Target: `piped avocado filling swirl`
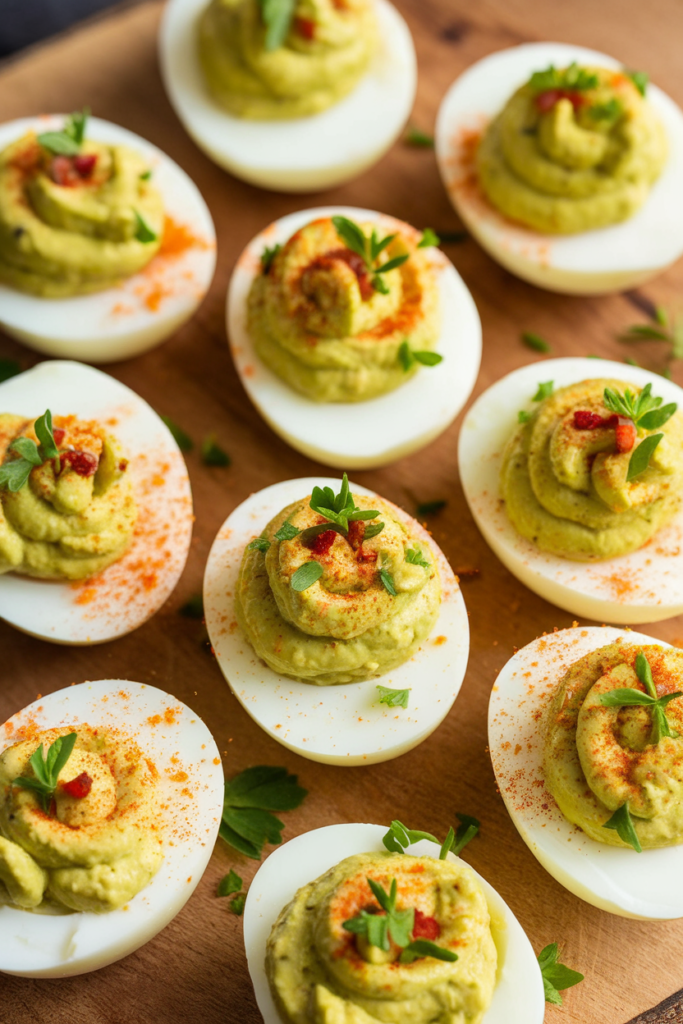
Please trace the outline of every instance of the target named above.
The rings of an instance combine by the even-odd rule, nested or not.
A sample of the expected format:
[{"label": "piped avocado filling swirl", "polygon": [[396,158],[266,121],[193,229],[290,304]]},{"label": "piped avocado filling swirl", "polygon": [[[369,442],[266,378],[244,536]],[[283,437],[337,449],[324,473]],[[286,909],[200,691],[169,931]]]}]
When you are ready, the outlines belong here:
[{"label": "piped avocado filling swirl", "polygon": [[500,482],[506,511],[516,530],[543,550],[576,561],[599,561],[628,553],[642,547],[678,510],[683,489],[683,418],[673,403],[662,405],[662,399],[652,397],[650,385],[642,390],[614,380],[589,380],[560,389],[542,397],[534,414],[521,413],[522,422],[504,451]]},{"label": "piped avocado filling swirl", "polygon": [[337,495],[329,488],[315,488],[312,496],[284,508],[248,546],[243,558],[235,601],[237,619],[258,655],[275,671],[321,685],[350,682],[379,676],[408,660],[431,631],[438,615],[441,593],[439,576],[432,551],[424,541],[412,536],[387,502],[349,493],[346,476]]},{"label": "piped avocado filling swirl", "polygon": [[481,186],[493,205],[509,217],[542,232],[567,234],[603,227],[629,218],[645,201],[666,160],[668,148],[664,130],[645,97],[644,78],[601,68],[583,68],[573,65],[560,71],[552,67],[536,74],[514,94],[484,135],[476,158]]},{"label": "piped avocado filling swirl", "polygon": [[565,816],[598,842],[642,848],[675,845],[683,840],[683,651],[652,646],[640,648],[619,642],[591,653],[572,665],[561,682],[548,714],[544,756],[546,783]]},{"label": "piped avocado filling swirl", "polygon": [[0,152],[0,281],[18,289],[44,297],[61,298],[105,289],[138,272],[151,260],[161,245],[164,217],[162,199],[150,180],[150,166],[142,156],[123,145],[108,145],[85,138],[87,113],[69,117],[62,130],[37,135],[31,131]]}]

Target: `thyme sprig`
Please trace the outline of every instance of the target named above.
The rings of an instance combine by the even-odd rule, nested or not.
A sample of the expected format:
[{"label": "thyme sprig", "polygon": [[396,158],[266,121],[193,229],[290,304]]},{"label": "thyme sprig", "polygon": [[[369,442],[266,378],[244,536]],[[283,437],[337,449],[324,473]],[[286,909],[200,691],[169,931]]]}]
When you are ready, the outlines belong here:
[{"label": "thyme sprig", "polygon": [[641,649],[637,655],[635,664],[636,674],[645,687],[646,693],[630,687],[613,689],[600,697],[600,703],[606,707],[640,706],[648,707],[651,713],[653,729],[651,743],[658,744],[663,737],[676,738],[680,735],[670,727],[666,714],[666,708],[669,702],[683,695],[683,691],[678,691],[658,697],[652,674],[650,663]]},{"label": "thyme sprig", "polygon": [[374,289],[382,294],[389,294],[389,288],[382,276],[392,270],[397,268],[407,261],[409,254],[405,253],[392,258],[380,264],[379,259],[381,254],[397,236],[397,232],[380,239],[374,227],[369,237],[365,235],[362,229],[357,223],[342,215],[332,216],[332,222],[341,241],[353,252],[362,258]]}]

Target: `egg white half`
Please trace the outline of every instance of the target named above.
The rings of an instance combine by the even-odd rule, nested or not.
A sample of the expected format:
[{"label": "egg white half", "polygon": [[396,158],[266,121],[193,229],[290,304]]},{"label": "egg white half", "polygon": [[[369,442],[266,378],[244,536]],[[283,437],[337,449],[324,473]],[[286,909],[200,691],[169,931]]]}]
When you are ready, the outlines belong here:
[{"label": "egg white half", "polygon": [[[88,295],[57,299],[40,298],[0,283],[0,325],[10,334],[34,349],[49,355],[100,363],[127,359],[146,351],[167,338],[192,316],[206,293],[213,277],[216,259],[216,238],[212,217],[198,189],[186,173],[162,151],[141,137],[115,124],[91,116],[87,126],[87,137],[106,144],[124,144],[137,151],[149,161],[154,185],[162,195],[166,215],[189,232],[195,243],[177,253],[158,253],[146,268],[114,287]],[[65,114],[20,119],[0,125],[0,150],[30,130],[41,132],[61,129]]]},{"label": "egg white half", "polygon": [[411,34],[403,18],[387,0],[376,0],[380,47],[369,69],[354,91],[326,111],[312,116],[289,120],[255,121],[233,116],[216,104],[209,92],[198,57],[197,22],[209,0],[170,0],[165,7],[159,38],[161,72],[167,93],[180,120],[197,145],[218,165],[252,184],[285,192],[305,192],[330,188],[356,177],[379,160],[400,134],[413,107],[417,77],[416,58]]},{"label": "egg white half", "polygon": [[[244,548],[283,507],[311,493],[313,485],[339,487],[339,479],[304,478],[284,481],[254,494],[230,515],[215,538],[208,560],[204,580],[204,605],[207,629],[221,669],[231,689],[247,712],[269,736],[293,751],[312,760],[339,765],[366,765],[396,758],[424,741],[447,715],[459,691],[465,673],[469,650],[469,629],[466,609],[456,578],[447,561],[427,532],[400,508],[392,505],[394,513],[428,544],[437,557],[442,587],[441,611],[435,627],[413,658],[379,679],[341,685],[323,686],[301,682],[275,673],[259,659],[235,622],[234,595]],[[396,689],[411,688],[408,709],[378,704],[377,684]],[[372,491],[350,483],[353,492],[374,496]]]},{"label": "egg white half", "polygon": [[261,272],[260,257],[265,247],[284,243],[298,230],[313,219],[340,214],[358,221],[376,221],[384,232],[401,230],[413,236],[415,229],[399,220],[373,211],[347,207],[322,207],[293,213],[269,225],[250,242],[237,261],[229,286],[227,300],[227,330],[234,362],[249,397],[271,428],[296,449],[319,462],[341,469],[366,469],[386,465],[427,445],[447,428],[465,404],[475,384],[481,360],[482,336],[480,319],[472,295],[447,257],[437,247],[428,250],[439,288],[442,324],[435,350],[445,358],[435,367],[422,367],[406,384],[384,395],[362,402],[338,403],[317,403],[291,389],[258,358],[247,329],[247,298],[254,278]]},{"label": "egg white half", "polygon": [[24,632],[52,642],[79,645],[100,643],[120,637],[139,627],[162,606],[175,587],[186,563],[192,531],[193,511],[189,479],[183,457],[169,430],[150,406],[134,392],[105,373],[77,362],[49,361],[0,384],[0,412],[36,417],[49,408],[54,416],[71,414],[103,422],[126,450],[139,513],[133,543],[121,559],[90,580],[71,583],[40,580],[12,573],[0,575],[0,617]]},{"label": "egg white half", "polygon": [[537,715],[545,710],[568,667],[587,654],[621,638],[630,644],[671,646],[647,635],[608,627],[576,627],[544,635],[516,653],[499,673],[492,691],[489,706],[489,748],[498,786],[514,825],[538,861],[562,885],[584,901],[618,916],[648,920],[661,920],[683,917],[683,891],[679,882],[683,868],[683,846],[644,850],[641,854],[594,841],[565,818],[545,784],[543,765],[544,730]]},{"label": "egg white half", "polygon": [[635,287],[668,267],[683,254],[683,112],[662,90],[650,83],[646,97],[665,127],[669,145],[669,157],[660,178],[655,182],[643,207],[624,223],[569,236],[543,234],[507,218],[490,203],[477,183],[474,156],[477,138],[532,73],[550,66],[565,67],[573,62],[618,69],[623,66],[613,58],[599,52],[572,45],[556,43],[531,43],[496,52],[471,65],[452,85],[441,105],[436,126],[436,153],[442,179],[456,211],[488,254],[513,274],[551,291],[582,295],[603,294]]},{"label": "egg white half", "polygon": [[[305,833],[276,849],[260,867],[249,888],[244,913],[244,938],[249,970],[258,1006],[266,1024],[281,1024],[281,1018],[274,1003],[265,970],[266,942],[279,913],[299,889],[324,873],[345,858],[360,853],[386,851],[381,839],[387,832],[387,826],[356,823],[331,825]],[[482,887],[492,919],[492,932],[499,956],[497,983],[491,1004],[483,1019],[483,1024],[543,1024],[545,1009],[543,983],[537,960],[528,938],[511,910],[492,886],[474,871]],[[424,840],[408,848],[411,855],[439,857],[439,848]],[[456,862],[457,858],[449,854],[447,859]]]},{"label": "egg white half", "polygon": [[176,698],[154,687],[125,680],[99,680],[68,687],[41,698],[11,718],[2,731],[1,751],[22,739],[22,727],[37,725],[39,729],[86,724],[94,728],[115,729],[134,740],[159,771],[158,802],[164,822],[164,861],[151,882],[123,908],[102,914],[80,912],[55,915],[38,914],[7,906],[0,906],[0,972],[30,977],[64,977],[90,972],[123,958],[150,940],[176,916],[197,887],[211,856],[221,820],[223,800],[223,771],[217,746],[204,722]]},{"label": "egg white half", "polygon": [[529,588],[561,608],[581,617],[627,624],[659,621],[683,613],[683,509],[639,551],[595,564],[560,558],[545,552],[518,534],[507,516],[500,494],[499,480],[502,457],[506,443],[518,427],[517,411],[534,409],[531,400],[541,381],[554,380],[555,389],[587,379],[610,378],[641,386],[652,382],[654,394],[675,402],[683,409],[683,389],[666,379],[641,368],[605,360],[582,358],[562,358],[532,363],[502,378],[479,397],[467,414],[459,437],[459,464],[462,483],[470,510],[487,543],[510,571]]}]

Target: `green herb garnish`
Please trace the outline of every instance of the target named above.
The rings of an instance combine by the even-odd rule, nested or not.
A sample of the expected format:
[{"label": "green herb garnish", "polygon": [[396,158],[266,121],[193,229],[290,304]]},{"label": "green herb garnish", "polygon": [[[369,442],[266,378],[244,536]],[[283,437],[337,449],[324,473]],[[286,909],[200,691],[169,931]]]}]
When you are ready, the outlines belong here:
[{"label": "green herb garnish", "polygon": [[383,562],[379,569],[379,574],[381,582],[384,587],[391,596],[396,596],[397,594],[393,577],[386,567],[387,562]]},{"label": "green herb garnish", "polygon": [[398,349],[399,360],[405,372],[408,372],[416,362],[426,366],[433,366],[438,364],[443,360],[443,356],[437,353],[427,350],[415,351],[411,350],[408,340],[404,340]]},{"label": "green herb garnish", "polygon": [[466,814],[455,813],[460,823],[455,834],[455,841],[453,847],[453,853],[458,857],[464,848],[480,831],[480,823],[477,818]]},{"label": "green herb garnish", "polygon": [[227,452],[218,445],[216,441],[215,435],[211,434],[203,440],[201,448],[201,455],[203,463],[208,466],[219,467],[228,467],[231,463],[231,459]]},{"label": "green herb garnish", "polygon": [[455,231],[439,231],[440,245],[452,244],[459,244],[468,240],[469,236],[468,232],[464,230],[459,230]]},{"label": "green herb garnish", "polygon": [[427,840],[439,845],[439,841],[432,834],[422,831],[409,829],[397,820],[391,822],[389,830],[383,838],[383,844],[389,852],[404,853],[407,847],[422,840]]},{"label": "green herb garnish", "polygon": [[41,465],[51,459],[59,460],[59,451],[54,440],[51,413],[49,409],[34,422],[34,430],[40,442],[37,446],[32,439],[23,436],[15,439],[8,447],[8,451],[16,452],[19,457],[5,462],[0,467],[0,489],[4,486],[11,492],[16,493],[26,484],[33,468]]},{"label": "green herb garnish", "polygon": [[270,546],[270,542],[264,537],[258,537],[251,541],[248,545],[248,550],[257,550],[264,553],[268,550]]},{"label": "green herb garnish", "polygon": [[258,0],[260,8],[261,18],[265,28],[265,49],[270,52],[281,47],[286,39],[291,27],[297,0]]},{"label": "green herb garnish", "polygon": [[386,705],[389,707],[401,707],[407,710],[411,688],[403,689],[392,689],[378,684],[376,688],[379,693],[377,703]]},{"label": "green herb garnish", "polygon": [[428,561],[426,561],[420,549],[416,545],[412,548],[405,549],[405,559],[408,563],[421,566],[426,569],[430,569],[431,565]]},{"label": "green herb garnish", "polygon": [[37,140],[42,147],[58,155],[73,156],[78,154],[84,139],[86,125],[90,112],[89,108],[85,107],[82,111],[76,111],[66,117],[62,131],[51,131],[38,135]]},{"label": "green herb garnish", "polygon": [[529,81],[529,85],[535,92],[539,93],[554,89],[575,91],[581,91],[598,87],[598,76],[583,69],[574,61],[569,67],[563,70],[558,70],[551,64],[546,70],[533,73]]},{"label": "green herb garnish", "polygon": [[379,512],[375,510],[362,510],[356,506],[353,497],[350,493],[347,474],[344,472],[340,491],[336,496],[330,487],[314,487],[309,505],[311,509],[339,526],[346,535],[349,521],[361,520],[365,521],[379,517]]},{"label": "green herb garnish", "polygon": [[642,97],[645,97],[649,80],[649,76],[646,72],[638,71],[626,71],[626,73],[638,90]]},{"label": "green herb garnish", "polygon": [[624,110],[623,106],[619,100],[614,97],[603,103],[594,104],[588,108],[588,113],[591,118],[597,121],[603,121],[609,124],[615,123],[619,118],[623,116]]},{"label": "green herb garnish", "polygon": [[228,874],[222,878],[218,885],[217,894],[220,897],[227,897],[242,891],[243,885],[242,879],[232,868]]},{"label": "green herb garnish", "polygon": [[526,346],[532,350],[544,353],[548,353],[552,351],[552,349],[549,343],[539,335],[533,332],[525,331],[521,335],[521,339]]},{"label": "green herb garnish", "polygon": [[30,789],[36,792],[44,812],[49,813],[50,805],[57,786],[59,774],[68,761],[77,738],[77,733],[73,732],[65,736],[57,738],[50,746],[45,756],[42,742],[30,758],[29,763],[35,773],[35,777],[19,777],[13,780],[12,784],[23,788]]},{"label": "green herb garnish", "polygon": [[430,228],[425,228],[421,240],[417,243],[417,248],[423,248],[433,246],[438,246],[440,243],[440,237]]},{"label": "green herb garnish", "polygon": [[533,396],[532,401],[537,402],[541,402],[552,395],[554,391],[554,381],[539,382],[537,393]]},{"label": "green herb garnish", "polygon": [[139,175],[140,180],[147,181],[151,179],[153,171],[150,168]]},{"label": "green herb garnish", "polygon": [[260,259],[262,271],[264,274],[268,274],[270,270],[275,257],[282,247],[279,243],[272,247],[266,246],[261,254]]},{"label": "green herb garnish", "polygon": [[161,415],[161,418],[173,437],[181,452],[187,453],[193,449],[194,443],[191,437],[177,424],[169,417]]},{"label": "green herb garnish", "polygon": [[363,538],[363,540],[369,540],[381,533],[385,526],[385,522],[372,522],[366,526]]},{"label": "green herb garnish", "polygon": [[480,822],[474,817],[460,813],[456,815],[460,823],[456,831],[451,827],[443,843],[439,844],[438,839],[430,833],[409,829],[399,821],[393,820],[389,830],[383,838],[383,844],[391,852],[404,853],[407,847],[422,840],[428,840],[440,846],[439,859],[445,860],[451,850],[457,857],[464,848],[477,834],[480,828]]},{"label": "green herb garnish", "polygon": [[518,423],[523,424],[528,423],[531,419],[533,414],[529,412],[521,409],[518,413]]},{"label": "green herb garnish", "polygon": [[8,359],[0,359],[0,383],[17,375],[21,372],[21,367],[17,361]]},{"label": "green herb garnish", "polygon": [[656,429],[662,426],[673,416],[677,409],[677,403],[671,403],[662,407],[663,398],[652,396],[652,384],[649,383],[636,395],[627,388],[623,395],[609,388],[604,388],[604,403],[606,408],[613,413],[631,419],[637,427],[646,430]]},{"label": "green herb garnish", "polygon": [[426,133],[414,127],[408,127],[405,132],[403,141],[408,145],[420,148],[434,148],[435,144],[435,140],[433,136]]},{"label": "green herb garnish", "polygon": [[624,803],[610,818],[602,827],[616,831],[620,838],[637,852],[642,852],[642,848],[637,835],[630,813],[627,803]]},{"label": "green herb garnish", "polygon": [[285,522],[274,535],[274,539],[278,542],[290,540],[299,535],[300,530],[289,522]]},{"label": "green herb garnish", "polygon": [[204,618],[204,609],[203,596],[199,593],[191,596],[184,605],[180,606],[179,613],[185,617],[200,620]]},{"label": "green herb garnish", "polygon": [[145,244],[157,241],[158,236],[151,228],[137,210],[133,208],[133,212],[136,222],[136,228],[134,236],[138,241]]},{"label": "green herb garnish", "polygon": [[652,455],[664,436],[663,433],[660,433],[647,436],[634,450],[629,461],[626,480],[630,482],[642,473],[648,468]]},{"label": "green herb garnish", "polygon": [[447,506],[447,501],[443,499],[438,499],[433,501],[421,503],[417,505],[416,512],[417,517],[422,516],[432,515],[437,513]]},{"label": "green herb garnish", "polygon": [[259,861],[265,843],[280,844],[284,824],[270,812],[293,810],[299,806],[308,792],[297,784],[297,776],[289,774],[286,768],[266,766],[258,766],[245,770],[226,783],[224,804],[219,836],[231,846],[248,857]]},{"label": "green herb garnish", "polygon": [[229,907],[231,912],[239,916],[243,915],[246,899],[246,894],[241,894],[234,897],[230,902]]},{"label": "green herb garnish", "polygon": [[683,691],[677,691],[658,698],[649,661],[641,649],[637,655],[635,663],[636,674],[645,687],[646,693],[629,687],[612,690],[600,697],[600,703],[608,707],[637,706],[647,706],[651,711],[653,729],[651,743],[658,744],[663,737],[677,738],[679,734],[671,728],[666,717],[666,707],[671,700],[683,696]]},{"label": "green herb garnish", "polygon": [[332,217],[332,221],[339,237],[350,250],[362,258],[374,289],[383,294],[388,294],[389,288],[381,276],[402,265],[409,257],[408,253],[401,254],[388,260],[383,264],[379,264],[379,256],[396,237],[396,233],[386,236],[380,240],[374,227],[368,239],[358,224],[346,217],[339,215]]},{"label": "green herb garnish", "polygon": [[546,946],[537,957],[542,976],[546,1002],[561,1006],[563,1001],[559,990],[566,990],[584,980],[584,975],[557,962],[559,953],[557,942]]},{"label": "green herb garnish", "polygon": [[408,946],[404,948],[399,958],[400,963],[405,964],[409,964],[418,958],[431,957],[438,960],[449,962],[455,962],[458,958],[457,954],[428,940],[422,939],[418,939],[410,942]]},{"label": "green herb garnish", "polygon": [[664,342],[669,346],[668,359],[683,359],[683,316],[672,317],[662,306],[656,306],[653,315],[654,324],[631,325],[620,337],[621,342],[630,343],[644,341]]},{"label": "green herb garnish", "polygon": [[303,592],[315,583],[323,574],[323,568],[321,564],[314,560],[306,562],[300,566],[292,576],[290,585],[292,590],[296,592]]}]

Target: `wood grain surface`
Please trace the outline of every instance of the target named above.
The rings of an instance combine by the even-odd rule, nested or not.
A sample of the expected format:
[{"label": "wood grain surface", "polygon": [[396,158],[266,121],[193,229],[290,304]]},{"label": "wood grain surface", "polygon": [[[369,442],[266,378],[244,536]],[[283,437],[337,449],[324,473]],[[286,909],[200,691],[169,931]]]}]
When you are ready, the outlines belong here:
[{"label": "wood grain surface", "polygon": [[[512,653],[545,630],[571,625],[571,616],[542,601],[511,577],[485,545],[469,515],[459,483],[456,452],[459,421],[427,449],[380,471],[355,474],[356,479],[413,512],[418,501],[448,498],[448,506],[433,522],[434,535],[455,568],[478,567],[481,575],[462,583],[472,630],[470,665],[460,696],[444,724],[422,746],[395,761],[363,769],[319,766],[289,753],[267,738],[234,700],[205,642],[204,626],[177,614],[181,605],[201,588],[204,565],[214,535],[230,511],[253,491],[283,479],[327,472],[277,439],[250,405],[233,370],[224,330],[224,296],[231,269],[244,244],[270,220],[307,205],[337,203],[378,208],[420,226],[450,231],[460,227],[439,181],[433,153],[398,145],[373,169],[349,185],[308,199],[261,191],[235,180],[209,162],[187,137],[165,97],[157,67],[156,38],[162,4],[154,2],[128,7],[0,67],[0,120],[90,105],[96,114],[133,130],[161,147],[190,174],[209,203],[218,231],[218,269],[210,294],[191,323],[151,354],[104,368],[142,395],[159,413],[171,415],[198,441],[212,431],[234,459],[229,469],[208,469],[193,452],[188,457],[197,517],[190,559],[176,591],[156,617],[132,635],[101,647],[69,649],[31,639],[0,622],[0,722],[39,695],[85,679],[126,678],[156,684],[191,705],[207,722],[219,743],[228,776],[253,763],[285,764],[311,792],[301,809],[286,816],[286,839],[317,826],[346,821],[388,822],[392,817],[443,835],[459,810],[481,818],[483,835],[467,848],[466,857],[506,898],[538,951],[551,940],[563,943],[563,961],[585,973],[586,981],[566,994],[564,1008],[547,1007],[549,1024],[623,1024],[626,1020],[669,1020],[646,1012],[683,986],[683,922],[655,923],[632,922],[599,911],[568,893],[543,870],[519,837],[498,795],[486,747],[486,704],[495,675]],[[232,865],[249,881],[256,866],[219,843],[205,876],[186,908],[163,932],[133,956],[98,972],[75,979],[47,981],[0,977],[0,1020],[5,1024],[148,1024],[254,1024],[259,1020],[244,959],[241,922],[215,894],[217,882]],[[647,69],[667,92],[683,104],[683,62],[679,59],[683,9],[679,0],[577,0],[564,4],[515,0],[395,0],[413,30],[421,72],[414,123],[429,132],[447,85],[472,62],[494,50],[527,41],[550,39],[607,50],[630,67]],[[470,241],[445,248],[474,295],[484,327],[484,359],[476,394],[505,373],[538,357],[520,344],[520,330],[533,330],[551,340],[555,355],[603,354],[621,360],[627,353],[616,337],[621,328],[641,320],[649,302],[682,306],[683,265],[676,266],[637,294],[583,300],[544,293],[508,275]],[[29,350],[0,335],[0,357],[17,358],[26,369],[38,360]],[[647,627],[648,633],[683,646],[683,619]],[[651,366],[663,355],[657,345],[631,353]],[[673,376],[683,384],[683,366]]]}]

